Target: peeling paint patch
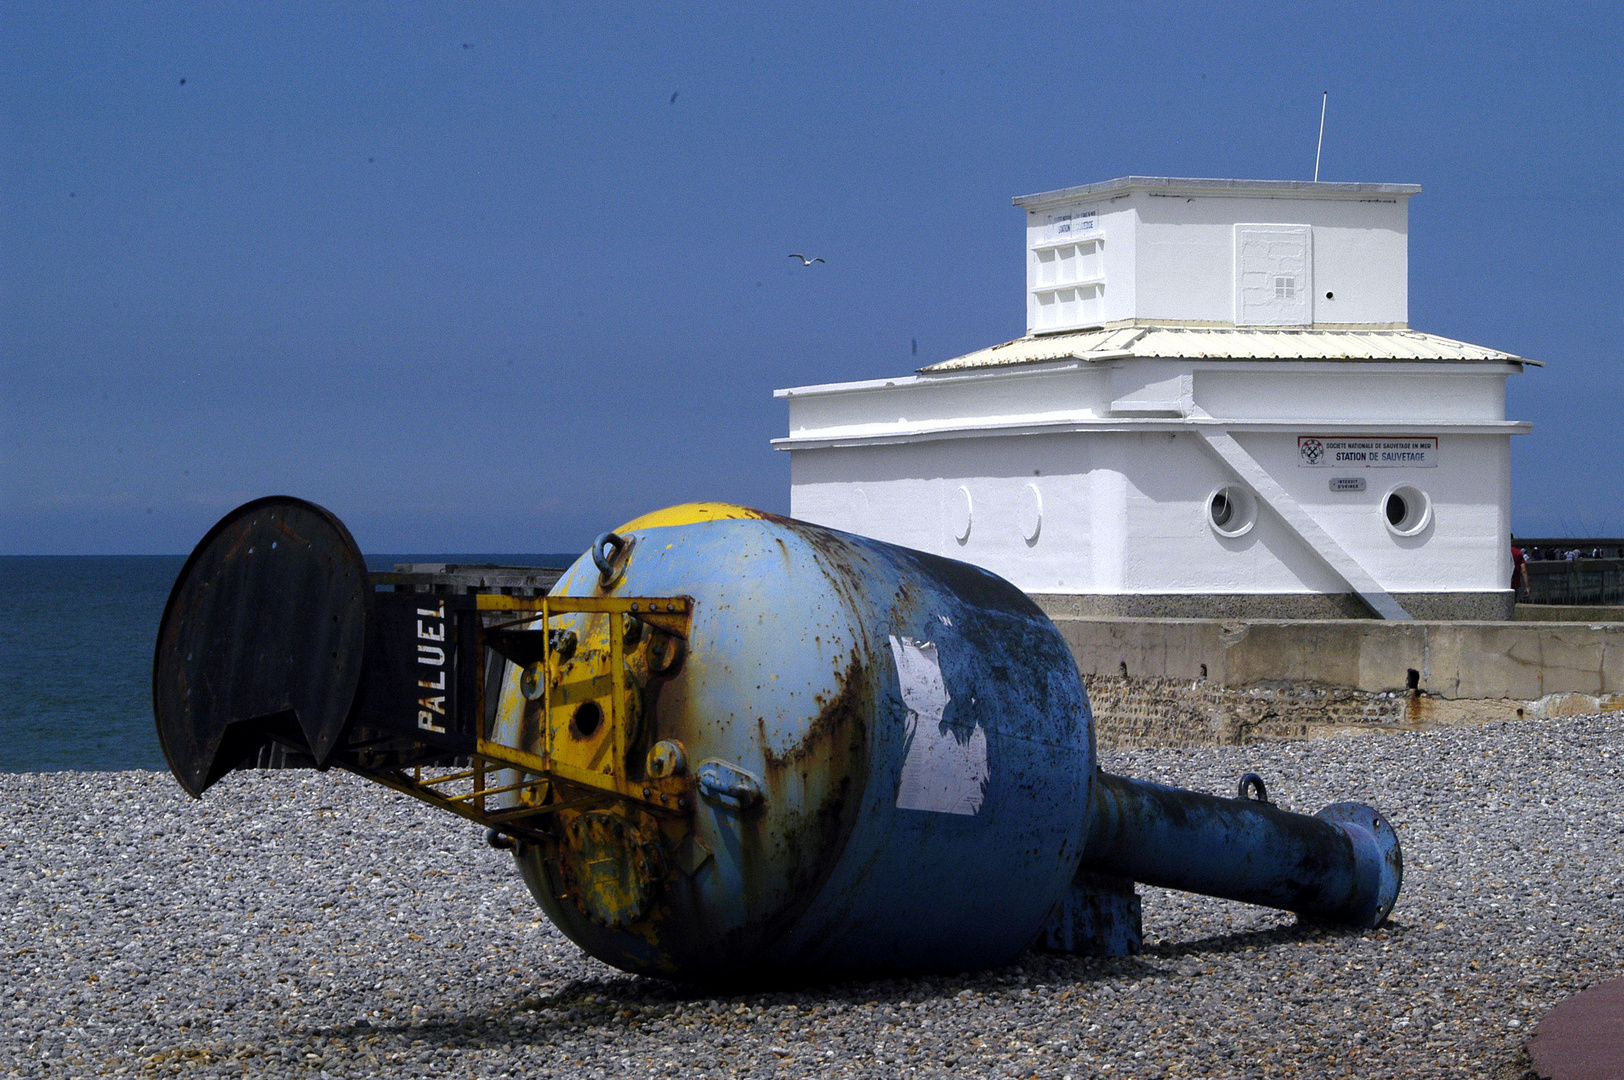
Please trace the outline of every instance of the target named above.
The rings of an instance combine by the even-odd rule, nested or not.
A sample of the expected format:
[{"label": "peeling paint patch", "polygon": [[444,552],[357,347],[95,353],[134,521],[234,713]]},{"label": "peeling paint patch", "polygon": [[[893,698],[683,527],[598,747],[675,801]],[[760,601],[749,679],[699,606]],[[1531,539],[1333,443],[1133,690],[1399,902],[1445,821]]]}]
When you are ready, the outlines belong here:
[{"label": "peeling paint patch", "polygon": [[908,749],[902,768],[896,804],[898,808],[974,816],[983,802],[989,772],[986,734],[978,724],[968,739],[961,743],[954,733],[941,731],[941,722],[950,698],[943,679],[935,644],[892,635],[889,640],[896,663],[904,705],[907,709]]}]

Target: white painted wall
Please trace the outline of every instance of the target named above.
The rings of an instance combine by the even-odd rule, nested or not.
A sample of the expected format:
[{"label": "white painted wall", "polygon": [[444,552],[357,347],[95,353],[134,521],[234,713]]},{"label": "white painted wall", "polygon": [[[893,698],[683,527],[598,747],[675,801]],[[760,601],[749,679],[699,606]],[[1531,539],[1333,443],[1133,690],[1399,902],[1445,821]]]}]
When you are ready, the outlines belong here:
[{"label": "white painted wall", "polygon": [[1306,370],[1296,365],[1201,367],[1194,374],[1194,403],[1213,417],[1259,420],[1327,420],[1432,423],[1442,421],[1499,421],[1505,418],[1505,373],[1463,374],[1416,367],[1402,373],[1365,370]]},{"label": "white painted wall", "polygon": [[[1308,325],[1407,325],[1407,194],[1265,190],[1252,196],[1198,189],[1149,189],[1128,187],[1081,197],[1027,205],[1026,239],[1028,332],[1046,332],[1126,320],[1154,320],[1232,325],[1236,324],[1236,225],[1295,225],[1309,228],[1311,253]],[[1045,257],[1056,249],[1054,217],[1070,217],[1093,210],[1091,235],[1099,239],[1102,250],[1103,303],[1095,320],[1044,324],[1038,290],[1045,288]]]},{"label": "white painted wall", "polygon": [[1047,424],[1187,416],[1193,411],[1236,422],[1326,422],[1394,424],[1493,423],[1505,421],[1505,380],[1512,367],[1499,361],[1474,364],[1246,361],[1171,359],[1132,359],[1102,362],[1070,361],[781,390],[789,405],[790,439],[898,438],[938,432],[960,433],[972,428],[1010,426],[1031,429]]},{"label": "white painted wall", "polygon": [[[1240,538],[1221,537],[1208,523],[1207,502],[1213,490],[1235,480],[1188,432],[1138,432],[969,440],[799,451],[792,458],[791,516],[976,563],[1032,593],[1130,594],[1339,593],[1348,588],[1280,518],[1260,507],[1255,528]],[[1440,438],[1441,465],[1433,469],[1369,469],[1364,493],[1331,493],[1328,470],[1297,469],[1295,435],[1257,434],[1241,439],[1310,514],[1390,592],[1470,592],[1508,589],[1507,538],[1499,506],[1508,467],[1506,436],[1466,435]],[[1397,537],[1386,527],[1381,498],[1398,483],[1413,484],[1432,496],[1433,522],[1420,536]],[[968,537],[955,536],[954,507],[962,487],[974,506]],[[1025,536],[1033,488],[1042,500],[1041,528],[1033,540]]]},{"label": "white painted wall", "polygon": [[[1144,359],[1091,364],[1076,362],[790,391],[791,512],[795,517],[978,563],[1032,592],[1091,594],[1338,593],[1349,587],[1290,525],[1263,506],[1245,536],[1223,537],[1208,522],[1211,493],[1238,478],[1202,441],[1198,429],[1228,430],[1321,528],[1389,592],[1482,592],[1508,588],[1509,437],[1524,428],[1504,420],[1505,363],[1442,364]],[[1328,469],[1299,467],[1298,435],[1436,436],[1440,443],[1435,467]],[[1382,498],[1399,484],[1413,485],[1431,498],[1431,523],[1416,537],[1395,536],[1384,521]],[[1362,475],[1364,492],[1332,492],[1330,479]],[[960,538],[963,490],[971,503],[968,534]],[[1028,536],[1039,503],[1039,528]]]}]

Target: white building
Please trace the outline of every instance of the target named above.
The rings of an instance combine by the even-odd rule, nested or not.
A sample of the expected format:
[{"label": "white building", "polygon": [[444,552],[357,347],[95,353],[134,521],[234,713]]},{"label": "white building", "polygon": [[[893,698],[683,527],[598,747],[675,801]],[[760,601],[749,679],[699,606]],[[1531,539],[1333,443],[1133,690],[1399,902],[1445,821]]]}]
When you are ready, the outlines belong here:
[{"label": "white building", "polygon": [[1016,198],[1025,215],[1027,336],[890,379],[779,390],[789,405],[789,435],[774,444],[791,453],[793,516],[977,563],[1015,582],[1057,615],[1504,618],[1510,613],[1509,441],[1530,426],[1505,419],[1505,379],[1531,360],[1409,329],[1407,304],[1407,204],[1418,185],[1130,178]]}]

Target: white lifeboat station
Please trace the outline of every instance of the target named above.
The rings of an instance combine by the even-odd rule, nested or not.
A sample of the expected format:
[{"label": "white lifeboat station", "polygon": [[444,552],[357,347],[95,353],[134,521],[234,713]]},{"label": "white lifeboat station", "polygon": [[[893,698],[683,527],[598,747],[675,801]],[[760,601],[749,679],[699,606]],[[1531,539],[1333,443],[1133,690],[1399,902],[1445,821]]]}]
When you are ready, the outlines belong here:
[{"label": "white lifeboat station", "polygon": [[1056,616],[1503,619],[1511,615],[1509,438],[1531,428],[1505,417],[1505,379],[1533,360],[1412,330],[1408,324],[1407,206],[1418,185],[1130,177],[1013,199],[1025,214],[1027,335],[899,378],[778,390],[789,406],[789,435],[774,444],[792,454],[792,516],[975,563],[1012,580]]}]

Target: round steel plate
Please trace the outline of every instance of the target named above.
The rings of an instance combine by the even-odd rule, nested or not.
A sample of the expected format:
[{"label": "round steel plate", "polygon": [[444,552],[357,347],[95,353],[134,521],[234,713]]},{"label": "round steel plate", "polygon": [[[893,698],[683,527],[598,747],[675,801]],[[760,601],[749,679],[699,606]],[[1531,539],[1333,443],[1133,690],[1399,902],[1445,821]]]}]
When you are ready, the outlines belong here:
[{"label": "round steel plate", "polygon": [[358,688],[363,659],[370,587],[364,560],[350,533],[336,517],[319,506],[292,497],[270,497],[249,502],[226,515],[201,541],[178,576],[161,621],[154,662],[153,701],[160,742],[174,775],[194,797],[271,740],[293,745],[324,765],[341,735]]}]

